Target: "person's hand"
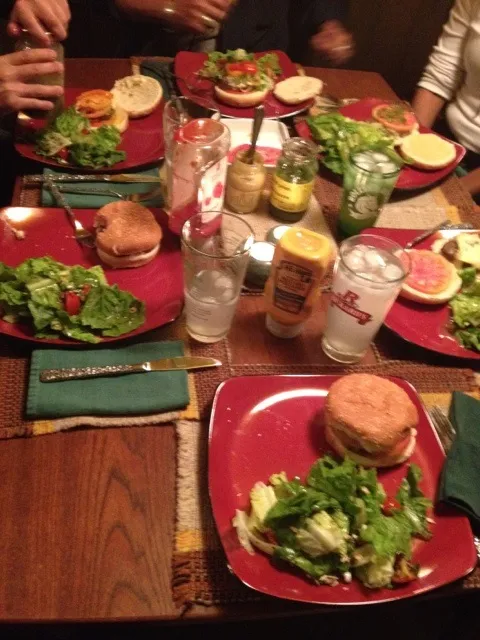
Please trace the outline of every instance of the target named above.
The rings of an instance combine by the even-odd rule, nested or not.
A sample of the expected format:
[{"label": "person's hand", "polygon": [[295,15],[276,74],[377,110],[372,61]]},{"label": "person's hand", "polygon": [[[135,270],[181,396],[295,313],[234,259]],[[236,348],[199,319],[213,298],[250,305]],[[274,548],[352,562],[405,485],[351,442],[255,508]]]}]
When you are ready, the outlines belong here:
[{"label": "person's hand", "polygon": [[174,12],[172,19],[176,26],[198,33],[204,34],[214,29],[217,23],[221,23],[226,17],[230,9],[233,4],[232,0],[176,0],[174,6]]},{"label": "person's hand", "polygon": [[64,40],[67,36],[68,24],[70,20],[70,12],[67,0],[16,0],[14,7],[10,15],[8,27],[9,34],[13,37],[19,37],[22,28],[27,29],[29,33],[37,39],[42,44],[46,46],[49,44],[49,39],[44,32],[49,31],[57,41]]},{"label": "person's hand", "polygon": [[0,56],[0,114],[29,109],[51,110],[54,105],[50,100],[62,95],[64,89],[60,86],[50,86],[38,84],[27,84],[37,76],[62,72],[63,65],[56,61],[56,55],[53,50],[46,48],[44,49],[33,49]]},{"label": "person's hand", "polygon": [[352,36],[338,20],[329,20],[322,24],[318,32],[311,38],[310,43],[313,50],[323,55],[336,65],[342,64],[352,57],[354,51],[353,40]]}]

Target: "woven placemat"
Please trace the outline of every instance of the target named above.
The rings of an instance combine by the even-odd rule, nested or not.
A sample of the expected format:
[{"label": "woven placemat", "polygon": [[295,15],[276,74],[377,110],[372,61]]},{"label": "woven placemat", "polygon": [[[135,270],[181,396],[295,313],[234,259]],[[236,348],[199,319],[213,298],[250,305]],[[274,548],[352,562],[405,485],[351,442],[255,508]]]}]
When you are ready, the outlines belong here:
[{"label": "woven placemat", "polygon": [[[173,564],[173,597],[179,608],[193,604],[216,605],[262,601],[270,599],[246,587],[228,570],[224,553],[215,528],[209,501],[205,499],[208,494],[208,475],[207,470],[208,448],[208,421],[178,421],[177,426],[177,472],[176,519]],[[477,394],[478,388],[475,376],[471,370],[435,367],[401,362],[393,362],[382,365],[359,366],[323,365],[230,365],[222,371],[229,376],[303,374],[339,374],[362,371],[374,374],[403,377],[415,386],[428,408],[434,404],[447,408],[453,389]],[[477,570],[464,580],[450,588],[456,592],[480,587],[480,570]],[[204,406],[210,406],[213,395],[198,400]],[[220,352],[213,357],[225,357],[224,345],[220,345]],[[201,393],[212,393],[212,389],[203,388]]]}]

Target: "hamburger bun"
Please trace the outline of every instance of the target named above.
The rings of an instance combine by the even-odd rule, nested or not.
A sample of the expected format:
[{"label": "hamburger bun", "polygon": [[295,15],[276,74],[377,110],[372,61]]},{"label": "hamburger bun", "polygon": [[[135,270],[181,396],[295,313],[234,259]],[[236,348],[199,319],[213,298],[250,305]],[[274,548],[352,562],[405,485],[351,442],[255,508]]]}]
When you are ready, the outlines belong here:
[{"label": "hamburger bun", "polygon": [[125,110],[130,118],[138,118],[146,116],[150,114],[157,108],[161,101],[163,96],[163,90],[161,84],[155,79],[148,76],[138,74],[125,77],[116,81],[112,90],[114,105]]},{"label": "hamburger bun", "polygon": [[96,239],[97,252],[102,262],[114,268],[129,268],[143,266],[152,260],[158,254],[163,233],[153,214],[145,207],[137,203],[121,201],[107,204],[98,210],[95,217]]},{"label": "hamburger bun", "polygon": [[322,92],[323,82],[317,78],[305,76],[293,76],[276,84],[274,90],[274,94],[277,99],[282,102],[289,105],[296,105],[311,99]]},{"label": "hamburger bun", "polygon": [[418,412],[406,392],[393,382],[378,376],[367,374],[350,374],[337,380],[331,387],[326,400],[325,411],[325,433],[327,441],[337,454],[343,457],[348,456],[359,464],[369,467],[387,467],[402,463],[409,458],[415,448],[416,428],[418,421]]},{"label": "hamburger bun", "polygon": [[214,89],[217,99],[225,104],[237,107],[252,107],[261,104],[265,99],[270,89],[266,88],[263,90],[244,92],[228,90],[217,85],[215,85]]}]

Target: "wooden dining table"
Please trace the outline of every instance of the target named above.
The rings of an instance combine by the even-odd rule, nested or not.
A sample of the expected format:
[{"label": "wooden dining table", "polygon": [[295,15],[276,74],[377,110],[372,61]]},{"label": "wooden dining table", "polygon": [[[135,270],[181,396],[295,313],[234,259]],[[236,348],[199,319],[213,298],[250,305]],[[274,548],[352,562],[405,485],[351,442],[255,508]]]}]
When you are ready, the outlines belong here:
[{"label": "wooden dining table", "polygon": [[[174,425],[101,429],[81,429],[33,438],[16,438],[0,442],[0,622],[43,622],[143,620],[174,621],[181,617],[193,620],[226,620],[264,615],[273,616],[320,609],[280,601],[191,607],[186,611],[178,607],[171,596],[172,558],[175,512],[175,483],[176,437]],[[281,345],[264,331],[263,302],[261,296],[242,296],[229,340],[232,363],[278,365],[294,362],[307,366],[328,363],[318,345],[324,316],[319,313],[309,321],[301,341],[285,341]],[[328,93],[340,98],[375,96],[394,100],[394,93],[379,74],[360,71],[308,68],[307,73],[323,79]],[[71,87],[110,88],[116,79],[132,73],[129,59],[66,60],[66,84]],[[12,349],[28,351],[31,346],[0,337],[0,357],[6,357]],[[22,185],[19,177],[12,205],[19,205]],[[362,364],[376,364],[375,353],[371,349]],[[163,339],[169,328],[160,328],[154,332],[153,339]]]}]

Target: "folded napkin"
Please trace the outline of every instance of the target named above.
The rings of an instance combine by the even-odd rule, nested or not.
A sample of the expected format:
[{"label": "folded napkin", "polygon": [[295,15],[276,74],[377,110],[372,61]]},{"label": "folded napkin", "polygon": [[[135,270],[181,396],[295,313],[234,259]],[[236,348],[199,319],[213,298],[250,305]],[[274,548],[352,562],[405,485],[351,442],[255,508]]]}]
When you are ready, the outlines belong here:
[{"label": "folded napkin", "polygon": [[129,346],[106,349],[87,349],[77,350],[55,349],[39,349],[33,351],[30,370],[26,412],[28,418],[55,418],[68,416],[115,415],[137,415],[166,412],[186,407],[189,401],[187,371],[149,372],[119,376],[66,381],[50,383],[42,383],[39,379],[39,373],[41,369],[95,366],[114,364],[132,364],[149,360],[184,355],[183,343],[179,341],[142,343]]},{"label": "folded napkin", "polygon": [[472,520],[472,524],[480,526],[480,401],[461,392],[454,392],[450,406],[449,417],[456,431],[456,437],[448,454],[444,467],[438,495],[439,500],[464,511]]},{"label": "folded napkin", "polygon": [[[124,194],[135,193],[142,194],[160,186],[159,183],[119,183],[99,181],[100,182],[72,183],[62,183],[62,187],[72,187],[72,189],[79,189],[83,187],[88,190],[90,188],[112,190]],[[72,208],[79,208],[96,209],[112,201],[119,200],[117,196],[94,194],[93,195],[66,193],[63,194]],[[43,184],[41,196],[41,205],[47,207],[56,207],[57,204],[47,186]],[[145,206],[162,207],[164,203],[162,194],[158,194],[154,198],[140,202]],[[141,172],[134,172],[140,175],[149,175],[158,177],[159,173],[158,166]],[[49,169],[44,169],[44,175],[54,175],[63,172]]]},{"label": "folded napkin", "polygon": [[140,74],[155,78],[162,85],[163,93],[163,98],[165,102],[169,100],[171,96],[172,88],[176,90],[173,64],[172,62],[164,61],[146,60],[140,64]]}]

